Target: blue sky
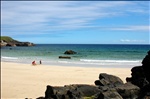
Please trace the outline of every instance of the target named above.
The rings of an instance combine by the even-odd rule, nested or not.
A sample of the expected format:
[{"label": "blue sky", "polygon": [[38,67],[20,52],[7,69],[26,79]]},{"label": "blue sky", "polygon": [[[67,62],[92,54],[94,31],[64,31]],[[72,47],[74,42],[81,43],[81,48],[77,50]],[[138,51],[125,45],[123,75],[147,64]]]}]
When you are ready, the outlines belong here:
[{"label": "blue sky", "polygon": [[149,31],[150,27],[149,23],[150,23],[150,1],[1,1],[1,36],[10,36],[15,39],[22,41],[29,41],[35,43],[44,44],[42,43],[49,44],[150,44],[150,35]]}]

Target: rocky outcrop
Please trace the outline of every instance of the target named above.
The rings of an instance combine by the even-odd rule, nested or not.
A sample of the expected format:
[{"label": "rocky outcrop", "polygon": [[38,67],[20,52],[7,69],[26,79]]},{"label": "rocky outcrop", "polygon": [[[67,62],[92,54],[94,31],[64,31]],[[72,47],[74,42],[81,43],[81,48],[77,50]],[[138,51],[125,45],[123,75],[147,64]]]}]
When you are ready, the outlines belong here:
[{"label": "rocky outcrop", "polygon": [[0,47],[3,47],[7,45],[7,43],[2,40],[0,42]]},{"label": "rocky outcrop", "polygon": [[9,41],[1,40],[0,45],[1,47],[8,46],[14,47],[17,46],[34,46],[36,45],[30,42],[21,42],[14,40]]},{"label": "rocky outcrop", "polygon": [[19,46],[34,46],[36,45],[30,42],[19,42],[14,45]]},{"label": "rocky outcrop", "polygon": [[99,75],[99,80],[96,80],[95,83],[98,87],[99,85],[99,89],[101,90],[95,99],[135,99],[137,98],[140,91],[140,88],[139,87],[134,85],[131,83],[126,83],[124,84],[122,80],[119,77],[112,75],[104,73],[103,73]]},{"label": "rocky outcrop", "polygon": [[131,75],[130,79],[128,76],[126,79],[127,82],[130,82],[135,85],[139,87],[140,89],[140,94],[138,98],[139,99],[150,99],[150,51],[148,51],[148,55],[145,55],[147,56],[143,59],[142,64],[142,66],[136,66],[131,69]]},{"label": "rocky outcrop", "polygon": [[78,84],[70,85],[66,85],[63,87],[53,87],[49,85],[48,84],[46,91],[45,90],[45,95],[46,96],[37,98],[38,99],[150,99],[150,59],[150,50],[142,62],[142,66],[136,66],[131,69],[131,77],[127,77],[126,79],[127,83],[123,83],[123,82],[119,77],[112,75],[104,73],[99,74],[99,79],[94,82],[96,84],[94,85],[88,85]]},{"label": "rocky outcrop", "polygon": [[140,88],[138,86],[134,85],[133,84],[129,82],[124,84],[120,78],[116,76],[104,73],[103,73],[99,75],[99,80],[101,82],[97,85],[96,86],[92,85],[80,84],[66,85],[63,87],[53,87],[49,85],[47,87],[45,93],[45,95],[46,96],[37,98],[38,99],[86,99],[85,97],[89,97],[87,99],[137,99],[140,92]]},{"label": "rocky outcrop", "polygon": [[53,87],[49,85],[47,87],[45,93],[45,97],[40,97],[36,99],[83,99],[83,97],[88,97],[94,95],[101,90],[97,88],[99,87],[97,87],[92,85],[80,84],[75,84],[71,85],[66,85],[63,87]]},{"label": "rocky outcrop", "polygon": [[68,55],[72,54],[74,54],[78,53],[72,50],[68,50],[63,53],[65,54],[70,54]]},{"label": "rocky outcrop", "polygon": [[147,56],[143,59],[142,63],[143,65],[142,66],[147,80],[150,82],[150,51],[148,51],[148,55],[145,55]]}]

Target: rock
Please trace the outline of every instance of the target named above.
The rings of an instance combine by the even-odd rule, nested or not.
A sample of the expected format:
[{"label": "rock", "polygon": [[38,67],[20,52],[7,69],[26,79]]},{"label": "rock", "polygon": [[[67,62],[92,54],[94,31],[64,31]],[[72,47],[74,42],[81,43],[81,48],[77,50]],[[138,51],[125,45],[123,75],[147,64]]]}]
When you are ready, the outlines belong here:
[{"label": "rock", "polygon": [[59,59],[71,59],[71,57],[69,56],[59,56]]},{"label": "rock", "polygon": [[[127,82],[129,83],[124,84],[122,80],[118,77],[113,75],[110,75],[105,73],[101,73],[99,76],[99,80],[97,80],[96,79],[95,84],[99,86],[99,88],[101,91],[101,92],[98,97],[100,97],[95,99],[134,99],[138,98],[138,96],[140,92],[140,88],[138,86],[132,85],[134,84]],[[135,70],[134,68],[133,70]]]},{"label": "rock", "polygon": [[99,76],[99,82],[100,86],[106,86],[104,85],[108,86],[109,85],[113,87],[116,86],[124,84],[123,83],[123,82],[119,77],[112,75],[107,74],[105,73],[101,73]]},{"label": "rock", "polygon": [[144,65],[142,65],[146,78],[148,81],[149,83],[150,81],[150,51],[146,52],[149,54],[147,55],[146,56],[143,60],[142,63]]},{"label": "rock", "polygon": [[7,43],[3,40],[1,40],[0,43],[0,47],[3,47],[7,45]]},{"label": "rock", "polygon": [[[141,87],[140,94],[140,95],[138,99],[149,99],[150,97],[150,88],[150,84],[145,85],[142,89]],[[143,98],[145,97],[149,97],[149,98]]]},{"label": "rock", "polygon": [[28,42],[18,42],[14,44],[16,44],[16,46],[35,46],[35,44]]},{"label": "rock", "polygon": [[17,45],[12,43],[7,43],[6,46],[16,47],[15,46]]},{"label": "rock", "polygon": [[[136,66],[131,69],[131,76],[133,77],[127,77],[126,79],[127,83],[124,84],[122,80],[119,77],[112,75],[104,73],[99,74],[99,80],[96,80],[94,84],[98,86],[87,85],[85,84],[80,84],[66,85],[63,87],[53,87],[48,85],[46,90],[45,93],[45,97],[40,97],[36,99],[150,99],[150,81],[149,83],[150,74],[149,69],[150,71],[150,51],[148,51],[148,55],[143,59],[142,64],[144,65],[140,66]],[[62,55],[60,58],[63,57]]]},{"label": "rock", "polygon": [[10,37],[6,36],[1,36],[1,43],[0,41],[1,47],[4,46],[10,46],[14,47],[15,46],[34,46],[36,45],[30,42],[22,42],[15,40]]},{"label": "rock", "polygon": [[84,97],[85,96],[88,97],[93,95],[100,91],[98,87],[93,85],[79,84],[75,84],[77,85],[74,85],[76,89],[80,91]]},{"label": "rock", "polygon": [[123,99],[137,99],[140,92],[140,88],[138,86],[132,85],[134,84],[127,82],[129,83],[124,84],[120,86],[115,87],[116,91],[121,95]]},{"label": "rock", "polygon": [[[45,92],[45,99],[52,99],[50,98],[55,99],[83,99],[83,97],[88,97],[94,95],[100,91],[98,88],[98,87],[92,85],[80,84],[75,84],[71,85],[66,85],[63,87],[53,87],[48,85],[47,88]],[[43,98],[42,96],[41,99]],[[40,99],[40,97],[38,98]]]},{"label": "rock", "polygon": [[149,83],[146,79],[146,77],[142,66],[135,66],[137,67],[133,67],[131,70],[132,74],[131,72],[132,78],[130,79],[131,81],[130,82],[135,85],[136,85],[141,88],[148,84]]},{"label": "rock", "polygon": [[47,85],[47,88],[45,92],[45,99],[47,99],[51,98],[54,94],[53,87],[49,85]]},{"label": "rock", "polygon": [[68,55],[72,54],[76,54],[76,52],[71,50],[68,50],[63,53],[65,54],[70,54]]},{"label": "rock", "polygon": [[123,99],[118,92],[114,91],[116,92],[112,91],[107,91],[105,92],[100,93],[96,96],[97,97],[93,99]]},{"label": "rock", "polygon": [[150,98],[149,95],[150,97],[150,70],[149,72],[150,68],[150,51],[146,52],[149,54],[147,55],[146,56],[143,60],[142,62],[142,66],[136,66],[131,69],[131,73],[132,71],[131,76],[133,77],[127,78],[126,77],[126,81],[129,82],[130,82],[135,85],[139,87],[140,89],[140,93],[137,99],[146,99]]}]

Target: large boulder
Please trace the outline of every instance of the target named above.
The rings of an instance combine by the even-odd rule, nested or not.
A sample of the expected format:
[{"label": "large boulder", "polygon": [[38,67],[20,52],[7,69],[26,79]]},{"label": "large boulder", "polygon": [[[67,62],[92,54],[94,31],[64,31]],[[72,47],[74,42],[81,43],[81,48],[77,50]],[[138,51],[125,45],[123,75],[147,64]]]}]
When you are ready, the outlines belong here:
[{"label": "large boulder", "polygon": [[123,84],[123,82],[119,77],[112,75],[104,73],[100,73],[102,74],[99,74],[99,80],[97,80],[95,81],[95,85],[104,86],[108,86],[114,88],[112,87],[118,86]]}]

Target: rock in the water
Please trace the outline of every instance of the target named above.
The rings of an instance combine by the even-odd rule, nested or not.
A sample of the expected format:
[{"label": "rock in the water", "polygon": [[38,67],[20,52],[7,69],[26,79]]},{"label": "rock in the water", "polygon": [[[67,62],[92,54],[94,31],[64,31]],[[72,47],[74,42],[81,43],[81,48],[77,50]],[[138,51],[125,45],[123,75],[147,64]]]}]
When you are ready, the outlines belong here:
[{"label": "rock in the water", "polygon": [[78,53],[72,50],[68,50],[63,53],[65,54],[75,54]]},{"label": "rock in the water", "polygon": [[71,59],[71,57],[69,56],[59,56],[59,59]]}]

